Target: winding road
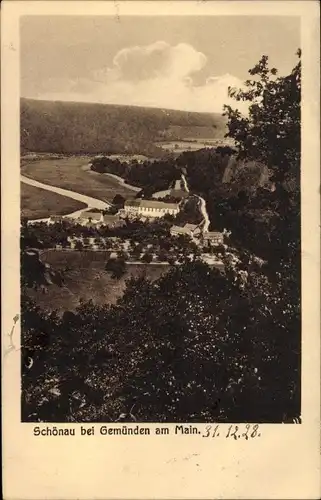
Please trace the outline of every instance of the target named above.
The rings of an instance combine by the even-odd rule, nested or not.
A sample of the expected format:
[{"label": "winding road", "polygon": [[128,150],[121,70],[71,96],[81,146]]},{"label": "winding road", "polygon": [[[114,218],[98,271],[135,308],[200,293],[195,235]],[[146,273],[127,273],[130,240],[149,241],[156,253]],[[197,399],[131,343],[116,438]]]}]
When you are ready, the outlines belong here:
[{"label": "winding road", "polygon": [[[20,177],[21,182],[39,188],[50,191],[62,196],[68,197],[85,204],[86,208],[67,214],[61,217],[66,217],[77,218],[83,211],[95,208],[96,209],[103,210],[111,206],[111,203],[87,196],[83,194],[43,183],[22,175]],[[29,222],[45,222],[49,220],[49,218],[42,219],[37,219]]]},{"label": "winding road", "polygon": [[208,232],[210,224],[210,220],[208,215],[206,207],[206,203],[204,199],[198,195],[194,195],[200,200],[200,210],[203,216],[204,220],[203,232],[205,233]]},{"label": "winding road", "polygon": [[[206,207],[206,201],[200,196],[199,195],[195,195],[200,201],[200,210],[203,216],[204,220],[204,225],[202,229],[203,232],[208,232],[210,224],[210,221]],[[190,192],[186,178],[184,174],[182,174],[181,177],[182,181],[183,181],[186,192]]]},{"label": "winding road", "polygon": [[186,178],[184,174],[181,174],[181,178],[184,184],[185,191],[188,192],[189,192],[189,189]]}]

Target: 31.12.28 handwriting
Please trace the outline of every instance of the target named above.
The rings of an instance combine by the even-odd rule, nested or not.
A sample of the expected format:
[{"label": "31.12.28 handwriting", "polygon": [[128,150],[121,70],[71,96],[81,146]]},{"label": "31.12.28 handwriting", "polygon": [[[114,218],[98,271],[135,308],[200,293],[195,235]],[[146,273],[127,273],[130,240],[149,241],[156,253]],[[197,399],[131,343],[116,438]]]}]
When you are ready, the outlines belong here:
[{"label": "31.12.28 handwriting", "polygon": [[210,424],[206,426],[202,437],[207,438],[216,438],[220,437],[231,438],[236,440],[241,439],[249,440],[261,437],[261,435],[258,424],[247,424],[244,426],[235,425],[231,425],[227,428],[218,424],[214,426]]}]

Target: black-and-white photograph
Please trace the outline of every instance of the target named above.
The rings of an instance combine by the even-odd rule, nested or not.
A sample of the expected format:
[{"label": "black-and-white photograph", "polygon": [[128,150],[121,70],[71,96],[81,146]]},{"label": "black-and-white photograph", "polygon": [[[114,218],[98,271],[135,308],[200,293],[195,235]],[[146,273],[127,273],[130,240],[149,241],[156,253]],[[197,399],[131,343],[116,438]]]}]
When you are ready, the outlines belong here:
[{"label": "black-and-white photograph", "polygon": [[301,46],[299,17],[279,16],[107,16],[40,15],[20,17],[21,335],[21,421],[66,423],[115,422],[203,423],[301,423],[301,224],[300,219],[301,107]]}]

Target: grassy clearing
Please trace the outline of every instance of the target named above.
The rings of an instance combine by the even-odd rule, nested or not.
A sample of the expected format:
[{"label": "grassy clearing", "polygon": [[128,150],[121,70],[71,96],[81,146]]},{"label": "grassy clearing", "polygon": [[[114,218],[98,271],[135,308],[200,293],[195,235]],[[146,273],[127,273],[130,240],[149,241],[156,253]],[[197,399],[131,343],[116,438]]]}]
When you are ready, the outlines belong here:
[{"label": "grassy clearing", "polygon": [[51,215],[65,215],[87,207],[86,205],[70,198],[56,194],[56,193],[41,189],[21,182],[21,213],[22,217],[26,217],[29,219],[45,218]]},{"label": "grassy clearing", "polygon": [[115,195],[119,194],[126,198],[133,198],[136,193],[126,187],[117,180],[106,175],[99,174],[91,171],[85,171],[82,167],[88,164],[88,157],[68,157],[60,159],[43,159],[35,161],[28,161],[24,160],[21,169],[21,173],[25,176],[47,184],[70,190],[105,201],[112,201]]},{"label": "grassy clearing", "polygon": [[118,298],[122,296],[126,285],[126,281],[131,277],[137,277],[145,274],[149,279],[154,280],[169,270],[169,266],[155,265],[128,265],[126,274],[120,280],[112,279],[110,274],[105,271],[104,269],[107,258],[105,252],[81,252],[48,250],[42,253],[42,261],[48,263],[55,269],[63,271],[65,282],[65,286],[61,287],[54,285],[48,286],[47,293],[37,290],[29,290],[30,297],[34,299],[39,306],[48,310],[56,310],[61,313],[67,310],[74,311],[79,304],[80,298],[88,302],[91,298],[96,305],[110,304],[114,304]]}]

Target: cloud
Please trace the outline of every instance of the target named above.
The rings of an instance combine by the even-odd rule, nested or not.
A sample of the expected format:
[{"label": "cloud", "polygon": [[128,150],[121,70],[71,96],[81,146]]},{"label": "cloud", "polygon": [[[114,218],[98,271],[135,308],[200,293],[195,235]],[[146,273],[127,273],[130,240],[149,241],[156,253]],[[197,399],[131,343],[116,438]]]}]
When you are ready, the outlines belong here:
[{"label": "cloud", "polygon": [[246,106],[242,103],[238,103],[228,98],[228,86],[242,87],[242,81],[230,74],[209,77],[201,84],[195,85],[193,77],[206,68],[207,56],[188,44],[182,43],[172,46],[162,40],[149,45],[128,47],[119,51],[115,56],[111,67],[102,68],[87,77],[78,80],[62,79],[56,79],[48,83],[46,91],[36,97],[43,99],[135,105],[204,112],[222,112],[223,104],[232,104],[245,112]]}]

